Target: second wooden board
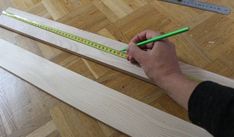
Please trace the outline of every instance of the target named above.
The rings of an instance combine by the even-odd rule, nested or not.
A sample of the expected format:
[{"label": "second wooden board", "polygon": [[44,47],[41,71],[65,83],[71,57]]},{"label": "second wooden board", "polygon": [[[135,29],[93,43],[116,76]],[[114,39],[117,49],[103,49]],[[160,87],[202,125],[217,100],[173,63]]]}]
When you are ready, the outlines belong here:
[{"label": "second wooden board", "polygon": [[64,68],[38,56],[0,39],[0,66],[48,93],[54,96],[76,108],[97,119],[127,134],[131,136],[140,137],[210,137],[211,135],[204,130],[192,124],[179,119],[175,117],[143,103],[102,85]]}]

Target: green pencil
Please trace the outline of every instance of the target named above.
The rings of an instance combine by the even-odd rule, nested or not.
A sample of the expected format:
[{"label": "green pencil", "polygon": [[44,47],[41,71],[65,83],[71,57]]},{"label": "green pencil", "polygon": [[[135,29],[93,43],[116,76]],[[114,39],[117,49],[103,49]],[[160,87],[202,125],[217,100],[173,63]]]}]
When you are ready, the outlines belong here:
[{"label": "green pencil", "polygon": [[[161,35],[157,36],[147,40],[137,43],[136,45],[140,47],[141,46],[143,46],[149,43],[150,43],[164,39],[178,34],[189,31],[190,28],[189,27],[185,27],[180,29],[179,29],[175,31],[171,32]],[[126,48],[124,49],[120,50],[122,51],[126,51],[128,49]]]}]

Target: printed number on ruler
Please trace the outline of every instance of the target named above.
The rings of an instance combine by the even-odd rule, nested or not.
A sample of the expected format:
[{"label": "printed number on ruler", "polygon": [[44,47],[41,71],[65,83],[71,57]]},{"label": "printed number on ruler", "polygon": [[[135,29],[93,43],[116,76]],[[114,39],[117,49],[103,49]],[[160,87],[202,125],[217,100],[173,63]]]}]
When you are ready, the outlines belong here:
[{"label": "printed number on ruler", "polygon": [[123,58],[126,58],[126,53],[122,52],[117,50],[104,45],[99,43],[95,42],[92,41],[78,36],[52,27],[38,23],[39,22],[32,21],[27,19],[11,13],[4,11],[3,10],[2,14],[15,19],[39,28],[53,33],[69,39],[86,45],[97,49],[110,54]]}]

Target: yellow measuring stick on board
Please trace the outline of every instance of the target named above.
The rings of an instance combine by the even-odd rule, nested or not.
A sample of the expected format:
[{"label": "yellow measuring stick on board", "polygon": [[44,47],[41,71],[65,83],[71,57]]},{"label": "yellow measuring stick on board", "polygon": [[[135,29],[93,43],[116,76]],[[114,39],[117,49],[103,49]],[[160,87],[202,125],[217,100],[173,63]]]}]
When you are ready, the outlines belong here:
[{"label": "yellow measuring stick on board", "polygon": [[39,28],[53,33],[69,39],[83,44],[97,49],[104,52],[114,55],[118,57],[125,58],[127,57],[126,53],[120,51],[104,45],[81,37],[68,32],[66,32],[62,30],[49,26],[33,21],[30,20],[20,16],[4,11],[1,13],[4,15],[15,19]]}]

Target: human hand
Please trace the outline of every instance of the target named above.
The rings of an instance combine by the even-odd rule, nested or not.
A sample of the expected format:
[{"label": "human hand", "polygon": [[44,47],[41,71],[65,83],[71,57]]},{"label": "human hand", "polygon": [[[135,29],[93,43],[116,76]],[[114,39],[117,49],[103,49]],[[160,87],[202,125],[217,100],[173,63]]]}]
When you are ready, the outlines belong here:
[{"label": "human hand", "polygon": [[141,47],[136,47],[136,43],[149,39],[158,35],[160,34],[158,33],[153,31],[147,30],[138,34],[130,41],[128,50],[127,51],[128,56],[128,60],[132,62],[137,62],[144,70],[144,71],[149,78],[156,84],[160,86],[165,80],[163,79],[167,79],[176,75],[182,75],[178,62],[175,49],[175,45],[168,40],[164,40],[156,42],[151,43]]},{"label": "human hand", "polygon": [[132,62],[137,62],[144,70],[144,71],[149,78],[157,85],[165,90],[167,94],[171,97],[182,106],[187,109],[188,109],[188,101],[191,95],[195,88],[198,84],[198,82],[189,79],[185,76],[182,73],[180,69],[176,54],[175,45],[168,40],[164,40],[148,44],[142,47],[137,47],[136,44],[137,43],[156,36],[160,34],[159,33],[152,31],[148,30],[140,33],[135,36],[130,42],[129,47],[127,51],[128,57],[127,59]]}]

